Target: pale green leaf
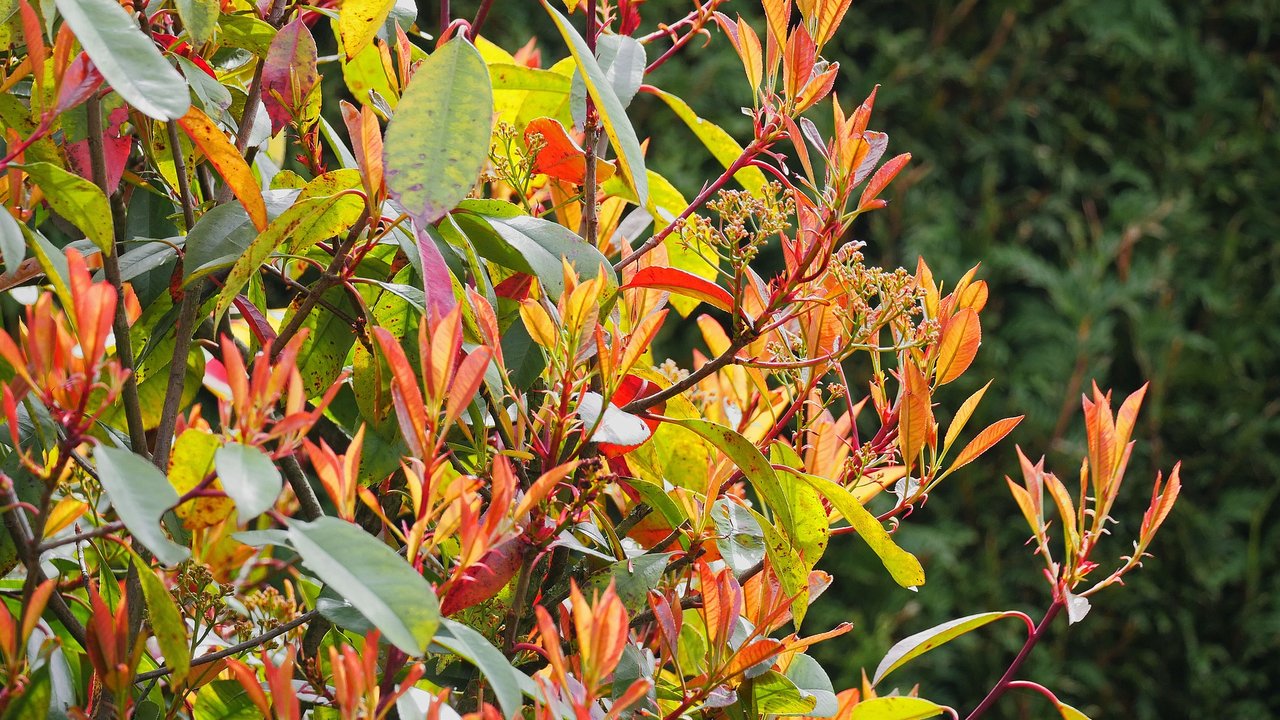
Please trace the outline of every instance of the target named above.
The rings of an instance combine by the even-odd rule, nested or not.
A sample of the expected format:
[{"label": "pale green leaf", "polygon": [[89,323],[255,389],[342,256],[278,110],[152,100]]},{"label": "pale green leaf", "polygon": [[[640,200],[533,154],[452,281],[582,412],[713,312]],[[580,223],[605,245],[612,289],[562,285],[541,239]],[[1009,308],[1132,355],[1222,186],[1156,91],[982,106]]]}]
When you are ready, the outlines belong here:
[{"label": "pale green leaf", "polygon": [[433,643],[466,660],[478,668],[487,680],[506,718],[510,720],[519,713],[521,706],[521,686],[527,683],[527,678],[510,664],[505,656],[480,633],[461,623],[444,617],[433,639]]},{"label": "pale green leaf", "polygon": [[876,517],[866,510],[846,488],[826,478],[796,471],[791,472],[808,483],[828,500],[832,505],[855,529],[877,555],[896,582],[903,587],[914,587],[924,584],[925,578],[923,568],[915,557],[897,545]]},{"label": "pale green leaf", "polygon": [[5,272],[14,272],[26,257],[26,240],[21,226],[7,209],[0,209],[0,258],[4,261]]},{"label": "pale green leaf", "polygon": [[173,670],[172,679],[173,683],[180,683],[185,677],[190,668],[191,657],[186,623],[173,598],[161,580],[147,563],[134,554],[132,560],[139,578],[147,608],[150,626],[164,656],[165,664]]},{"label": "pale green leaf", "polygon": [[137,21],[115,0],[54,0],[59,13],[106,81],[123,99],[144,115],[162,121],[176,120],[186,114],[191,103],[186,82],[164,57],[153,41],[143,33]]},{"label": "pale green leaf", "polygon": [[28,163],[23,168],[40,187],[53,210],[73,224],[100,249],[107,253],[112,253],[114,249],[114,229],[109,201],[98,186],[88,180],[49,163]]},{"label": "pale green leaf", "polygon": [[216,0],[175,0],[175,4],[184,27],[192,39],[194,45],[200,45],[211,39],[220,13],[220,3]]},{"label": "pale green leaf", "polygon": [[947,711],[944,707],[923,698],[911,697],[881,697],[864,701],[854,706],[847,720],[922,720],[940,715]]},{"label": "pale green leaf", "polygon": [[439,623],[439,605],[432,587],[404,558],[356,525],[336,518],[323,517],[311,522],[292,521],[289,528],[289,538],[308,568],[320,579],[339,593],[380,630],[386,639],[409,655],[421,656],[435,634]]},{"label": "pale green leaf", "polygon": [[163,514],[178,503],[179,497],[166,476],[150,462],[128,450],[101,445],[94,452],[94,459],[101,485],[120,519],[139,541],[166,566],[176,565],[190,557],[189,549],[170,541],[159,525]]},{"label": "pale green leaf", "polygon": [[259,448],[230,442],[215,452],[215,467],[224,491],[235,503],[240,521],[246,522],[266,511],[273,506],[283,486],[282,477],[271,459]]}]

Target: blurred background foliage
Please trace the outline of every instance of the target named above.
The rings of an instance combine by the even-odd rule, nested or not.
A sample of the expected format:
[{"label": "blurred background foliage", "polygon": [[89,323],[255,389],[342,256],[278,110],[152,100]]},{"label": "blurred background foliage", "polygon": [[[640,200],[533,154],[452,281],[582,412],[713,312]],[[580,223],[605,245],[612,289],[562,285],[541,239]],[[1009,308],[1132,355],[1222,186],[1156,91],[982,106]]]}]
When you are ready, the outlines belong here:
[{"label": "blurred background foliage", "polygon": [[[1069,0],[1052,4],[1025,0],[857,0],[826,55],[844,68],[836,91],[849,109],[880,83],[872,126],[891,134],[891,152],[913,152],[911,169],[895,183],[893,204],[854,230],[872,262],[913,268],[918,254],[950,282],[976,263],[993,288],[978,365],[966,377],[996,379],[983,405],[987,420],[1025,412],[1027,419],[1004,447],[947,482],[902,528],[898,538],[925,558],[930,580],[917,596],[887,587],[871,554],[848,542],[827,558],[837,582],[805,621],[809,632],[852,619],[858,632],[815,651],[840,687],[854,685],[896,639],[963,614],[1012,607],[1036,614],[1049,602],[1037,561],[1023,544],[1028,534],[1002,478],[1017,469],[1012,442],[1065,478],[1074,478],[1083,453],[1080,396],[1093,380],[1122,396],[1150,381],[1127,497],[1110,551],[1117,557],[1131,549],[1152,475],[1183,460],[1184,497],[1154,547],[1156,557],[1123,588],[1098,595],[1085,622],[1056,626],[1025,672],[1096,718],[1280,718],[1280,241],[1280,135],[1276,120],[1280,76],[1280,6],[1272,0]],[[1015,628],[995,626],[934,653],[894,677],[900,683],[920,682],[928,697],[969,709],[1001,673],[1022,641]],[[692,47],[649,78],[741,138],[751,131],[739,108],[750,101],[738,60],[718,31],[705,48]],[[630,110],[656,167],[690,195],[719,169],[663,106],[642,94]],[[530,2],[492,19],[485,32],[509,48],[523,44],[539,10]],[[1055,714],[1039,697],[1012,693],[997,707],[997,718],[1043,718]],[[648,0],[645,27],[687,13],[687,1]],[[673,334],[664,349],[686,364],[696,336]],[[759,16],[758,7],[745,1],[726,5],[728,13]],[[953,409],[974,387],[960,386],[943,403]]]}]

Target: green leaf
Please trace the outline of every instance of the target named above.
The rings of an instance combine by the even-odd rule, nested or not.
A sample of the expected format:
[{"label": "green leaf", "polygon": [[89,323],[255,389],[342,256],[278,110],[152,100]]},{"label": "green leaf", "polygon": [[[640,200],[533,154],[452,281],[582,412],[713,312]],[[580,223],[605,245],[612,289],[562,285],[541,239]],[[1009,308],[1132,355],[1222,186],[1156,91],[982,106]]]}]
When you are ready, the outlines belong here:
[{"label": "green leaf", "polygon": [[261,720],[261,713],[243,686],[236,680],[215,680],[200,688],[195,697],[194,709],[192,716],[194,720]]},{"label": "green leaf", "polygon": [[59,12],[108,84],[127,102],[143,114],[156,120],[169,121],[184,117],[190,105],[187,83],[162,55],[154,42],[143,33],[136,20],[115,0],[54,0]]},{"label": "green leaf", "polygon": [[145,459],[128,450],[101,445],[93,452],[100,482],[120,519],[139,541],[165,566],[177,565],[191,556],[188,549],[173,542],[166,536],[160,526],[161,516],[179,502],[179,496],[162,472]]},{"label": "green leaf", "polygon": [[223,14],[219,22],[222,43],[227,46],[246,50],[259,57],[264,57],[268,54],[271,41],[274,39],[277,30],[254,14]]},{"label": "green leaf", "polygon": [[610,582],[614,583],[616,592],[629,612],[635,613],[647,608],[646,600],[650,590],[658,586],[673,553],[648,553],[612,563],[602,571],[592,576],[589,587],[604,591]]},{"label": "green leaf", "polygon": [[[604,77],[623,108],[628,107],[642,84],[647,63],[644,47],[639,41],[627,36],[603,34],[597,40],[595,56]],[[575,124],[582,128],[585,118],[585,108],[586,90],[580,73],[575,73],[573,80],[571,103],[572,114]]]},{"label": "green leaf", "polygon": [[880,697],[861,702],[853,708],[847,720],[922,720],[940,715],[947,711],[944,707],[923,698],[911,697]]},{"label": "green leaf", "polygon": [[[689,105],[680,98],[667,92],[654,89],[653,93],[665,102],[689,128],[724,168],[728,168],[743,154],[743,149],[731,135],[715,124],[698,116]],[[734,178],[741,186],[753,195],[759,195],[767,183],[764,173],[757,167],[747,167],[736,172]]]},{"label": "green leaf", "polygon": [[887,675],[908,662],[953,639],[985,625],[1006,618],[1022,618],[1018,614],[1010,612],[986,612],[972,615],[952,620],[915,634],[900,641],[892,647],[878,665],[872,680],[873,685],[877,684]]},{"label": "green leaf", "polygon": [[384,155],[385,180],[390,193],[419,225],[433,224],[456,206],[474,186],[487,161],[492,130],[493,104],[489,73],[478,51],[465,39],[458,37],[448,42],[422,62],[405,91],[387,130]]},{"label": "green leaf", "polygon": [[48,717],[52,696],[52,683],[49,663],[43,663],[31,672],[29,677],[25,678],[25,687],[23,692],[12,699],[4,717],[25,720],[44,720]]},{"label": "green leaf", "polygon": [[564,277],[562,260],[568,260],[582,278],[593,278],[603,269],[611,287],[617,287],[617,276],[607,258],[572,231],[556,223],[528,216],[502,217],[485,214],[458,213],[453,216],[479,254],[488,260],[503,267],[537,276],[550,296],[557,299],[564,293]]},{"label": "green leaf", "polygon": [[230,442],[215,452],[215,467],[224,490],[236,505],[240,522],[246,522],[268,510],[273,506],[283,486],[281,475],[271,459],[259,448]]},{"label": "green leaf", "polygon": [[356,196],[344,194],[321,197],[301,198],[287,210],[270,222],[264,231],[252,239],[244,253],[235,261],[219,295],[215,309],[215,317],[221,317],[254,274],[258,272],[274,251],[287,243],[295,247],[304,248],[343,230],[343,225],[350,229],[351,223],[347,221],[353,208],[357,216],[362,205]]},{"label": "green leaf", "polygon": [[786,675],[804,694],[814,697],[816,701],[815,708],[809,713],[809,717],[833,717],[838,712],[838,702],[831,680],[817,660],[806,654],[796,654],[786,670]]},{"label": "green leaf", "polygon": [[184,27],[192,39],[193,44],[200,45],[211,39],[220,13],[220,3],[216,0],[175,0],[175,4]]},{"label": "green leaf", "polygon": [[752,691],[753,703],[759,716],[772,715],[792,716],[801,715],[810,715],[816,708],[817,698],[811,694],[804,692],[791,680],[775,670],[770,670],[752,680]]},{"label": "green leaf", "polygon": [[[227,203],[215,207],[204,213],[197,221],[186,238],[184,264],[184,283],[189,284],[195,280],[232,266],[248,249],[259,234],[244,208],[239,203]],[[293,205],[299,195],[299,191],[285,190],[270,190],[263,193],[269,221],[276,219]]]},{"label": "green leaf", "polygon": [[589,93],[595,104],[606,133],[617,154],[622,172],[629,180],[641,206],[648,205],[648,182],[643,156],[638,139],[621,103],[585,41],[566,18],[545,1],[543,5],[552,18],[569,48]]},{"label": "green leaf", "polygon": [[792,470],[793,474],[809,484],[827,499],[834,507],[855,529],[877,555],[896,582],[903,587],[915,587],[924,584],[925,578],[923,568],[914,556],[897,545],[876,517],[866,510],[848,490],[829,479]]},{"label": "green leaf", "polygon": [[434,637],[433,643],[466,660],[478,668],[487,680],[506,718],[510,720],[521,711],[521,698],[522,674],[509,663],[504,655],[480,633],[461,623],[444,617]]},{"label": "green leaf", "polygon": [[735,574],[740,574],[763,560],[766,554],[766,550],[763,529],[748,509],[724,496],[716,500],[711,511],[711,518],[717,528],[716,545],[722,557]]},{"label": "green leaf", "polygon": [[0,209],[0,257],[3,261],[6,272],[14,272],[26,257],[26,240],[22,230],[22,227],[7,209]]},{"label": "green leaf", "polygon": [[720,449],[749,480],[763,504],[773,515],[777,524],[789,541],[796,536],[796,523],[782,486],[773,468],[758,448],[734,430],[716,423],[695,418],[669,420],[695,432]]},{"label": "green leaf", "polygon": [[132,560],[139,578],[148,611],[149,623],[164,656],[165,664],[173,669],[172,680],[175,684],[181,682],[189,671],[191,658],[186,623],[173,598],[161,580],[141,558],[133,553]]},{"label": "green leaf", "polygon": [[762,531],[766,552],[769,562],[786,594],[796,598],[790,608],[796,628],[801,625],[807,612],[809,597],[808,586],[809,572],[792,542],[783,535],[760,514],[748,508],[747,511],[755,517]]},{"label": "green leaf", "polygon": [[39,185],[53,210],[73,224],[102,251],[109,254],[114,251],[114,229],[109,201],[98,186],[51,163],[27,163],[23,168]]},{"label": "green leaf", "polygon": [[357,526],[337,518],[323,517],[312,522],[292,521],[289,528],[289,538],[304,562],[321,580],[335,589],[383,633],[388,641],[412,656],[421,656],[436,632],[439,622],[439,605],[432,587],[405,559]]}]

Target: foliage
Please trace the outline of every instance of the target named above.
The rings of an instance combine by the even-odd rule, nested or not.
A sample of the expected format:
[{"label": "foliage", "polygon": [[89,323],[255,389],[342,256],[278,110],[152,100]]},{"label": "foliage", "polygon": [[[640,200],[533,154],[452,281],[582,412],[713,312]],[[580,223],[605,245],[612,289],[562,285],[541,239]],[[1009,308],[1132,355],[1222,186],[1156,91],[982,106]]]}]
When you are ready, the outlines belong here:
[{"label": "foliage", "polygon": [[[824,57],[849,4],[766,2],[762,30],[707,3],[645,35],[639,3],[543,6],[558,44],[507,52],[482,37],[489,3],[469,22],[444,13],[434,39],[397,3],[210,5],[198,0],[142,10],[107,0],[19,3],[7,20],[5,191],[3,283],[31,301],[0,338],[5,441],[3,497],[9,595],[0,622],[4,669],[0,707],[21,717],[70,716],[476,717],[926,717],[957,712],[881,682],[904,663],[994,619],[1019,618],[1029,631],[1021,651],[969,716],[981,716],[1010,688],[1038,691],[1069,719],[1081,714],[1017,672],[1058,613],[1082,621],[1094,595],[1138,566],[1180,492],[1179,468],[1156,481],[1131,554],[1102,575],[1095,550],[1113,521],[1144,388],[1118,406],[1096,386],[1084,402],[1087,448],[1077,492],[1019,452],[1023,481],[1008,483],[1044,563],[1051,599],[1039,624],[1018,610],[971,616],[902,640],[862,685],[839,692],[808,649],[850,632],[850,623],[803,635],[804,617],[833,582],[817,565],[831,546],[865,545],[898,587],[919,589],[926,568],[895,536],[945,478],[981,457],[1020,423],[1021,415],[969,426],[990,382],[950,411],[942,387],[961,382],[977,357],[990,288],[971,270],[949,285],[919,259],[912,270],[870,266],[848,231],[860,217],[886,208],[885,193],[912,157],[885,158],[888,135],[868,129],[877,91],[847,112],[831,92],[841,66]],[[745,70],[752,133],[744,145],[645,79],[713,27],[727,35]],[[689,200],[651,165],[627,109],[640,93],[661,98],[724,168]],[[693,317],[707,350],[685,369],[651,351],[663,324]],[[340,75],[353,103],[326,95],[323,74]],[[1052,540],[1043,492],[1048,489],[1062,538]],[[832,119],[824,134],[805,112]]]}]

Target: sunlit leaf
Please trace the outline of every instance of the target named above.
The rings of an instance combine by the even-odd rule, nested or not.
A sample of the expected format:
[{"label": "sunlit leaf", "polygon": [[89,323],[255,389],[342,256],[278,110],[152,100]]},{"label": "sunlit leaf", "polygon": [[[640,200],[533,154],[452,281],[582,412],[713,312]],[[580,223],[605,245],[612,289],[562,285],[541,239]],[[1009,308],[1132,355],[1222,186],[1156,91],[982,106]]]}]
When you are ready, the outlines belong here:
[{"label": "sunlit leaf", "polygon": [[396,4],[396,0],[343,0],[338,17],[338,29],[341,36],[344,50],[348,58],[353,57],[364,49],[370,44]]},{"label": "sunlit leaf", "polygon": [[[732,136],[715,124],[698,116],[684,100],[672,94],[654,89],[653,93],[665,102],[689,128],[721,165],[727,169],[742,156],[743,149]],[[733,177],[743,188],[754,195],[759,194],[767,183],[763,171],[755,167],[748,167],[737,171]]]},{"label": "sunlit leaf", "polygon": [[733,297],[723,288],[708,280],[683,270],[667,267],[648,266],[638,270],[623,288],[644,288],[669,292],[700,300],[726,312],[732,312]]},{"label": "sunlit leaf", "polygon": [[946,712],[946,708],[923,698],[913,697],[881,697],[862,701],[852,708],[847,720],[920,720],[937,716]]},{"label": "sunlit leaf", "polygon": [[1020,423],[1024,416],[1016,416],[997,421],[982,431],[963,448],[947,472],[953,471],[971,462],[1005,437]]},{"label": "sunlit leaf", "polygon": [[981,329],[978,314],[972,310],[965,308],[956,313],[949,319],[944,327],[939,341],[936,368],[936,380],[938,385],[944,385],[960,377],[973,361],[981,343]]},{"label": "sunlit leaf", "polygon": [[912,635],[896,643],[886,654],[877,667],[872,680],[872,684],[878,684],[886,676],[908,662],[962,635],[996,621],[1004,619],[1020,619],[1025,617],[1017,613],[1007,612],[988,612],[968,616],[949,621]]},{"label": "sunlit leaf", "polygon": [[267,226],[267,213],[260,186],[248,164],[219,128],[199,109],[193,107],[177,121],[193,142],[205,155],[243,206],[258,230],[262,231]]},{"label": "sunlit leaf", "polygon": [[455,38],[440,48],[419,66],[400,101],[386,134],[384,163],[386,183],[390,192],[419,224],[434,224],[468,194],[488,159],[493,107],[489,73],[479,53],[465,39]]},{"label": "sunlit leaf", "polygon": [[50,163],[39,162],[26,164],[23,168],[39,185],[53,210],[73,224],[100,249],[107,253],[114,253],[114,229],[109,201],[97,185]]}]

